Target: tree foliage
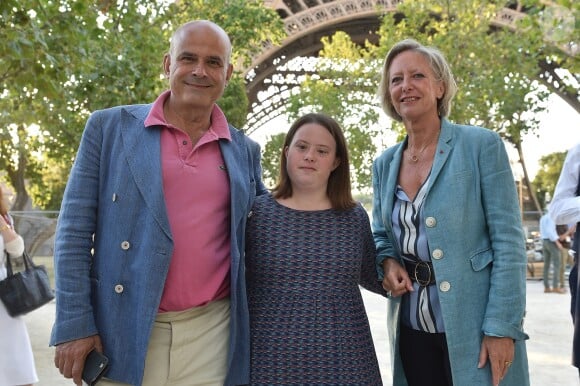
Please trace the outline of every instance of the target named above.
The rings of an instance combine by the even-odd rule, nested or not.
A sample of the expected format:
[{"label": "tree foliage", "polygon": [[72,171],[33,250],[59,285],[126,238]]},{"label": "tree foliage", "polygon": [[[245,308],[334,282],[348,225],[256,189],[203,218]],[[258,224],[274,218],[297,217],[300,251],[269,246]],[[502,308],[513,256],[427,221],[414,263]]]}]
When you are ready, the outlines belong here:
[{"label": "tree foliage", "polygon": [[[0,4],[0,126],[0,169],[6,171],[5,178],[16,191],[15,209],[22,209],[28,204],[30,193],[35,204],[46,209],[58,209],[63,188],[88,114],[95,110],[123,104],[150,103],[168,85],[162,74],[162,60],[169,47],[169,37],[177,25],[193,19],[207,19],[215,21],[227,31],[233,42],[233,61],[239,71],[267,38],[276,44],[285,35],[279,15],[256,0],[199,0],[171,2],[152,0],[3,0]],[[235,73],[220,103],[233,124],[241,127],[245,122],[248,103],[242,78]]]},{"label": "tree foliage", "polygon": [[262,159],[263,179],[266,186],[272,189],[278,179],[280,164],[280,159],[283,149],[283,145],[285,137],[285,133],[279,133],[270,136],[262,152]]},{"label": "tree foliage", "polygon": [[[369,54],[373,50],[372,46],[358,47],[345,32],[338,32],[330,38],[322,38],[323,47],[315,76],[306,77],[300,87],[302,91],[291,96],[288,103],[287,112],[291,120],[309,112],[322,112],[336,119],[341,125],[348,143],[354,187],[358,190],[369,190],[371,171],[368,166],[372,161],[376,153],[377,143],[376,138],[380,138],[380,129],[372,123],[378,122],[380,111],[377,106],[375,88],[377,82],[375,69],[380,63]],[[266,164],[270,164],[265,153]]]},{"label": "tree foliage", "polygon": [[554,194],[555,187],[559,178],[567,152],[556,152],[541,157],[539,161],[540,168],[535,177],[533,183],[536,189],[535,192],[542,208],[546,207],[546,200],[551,198]]},{"label": "tree foliage", "polygon": [[[320,79],[310,77],[302,84],[298,93],[292,97],[289,109],[291,114],[297,114],[310,108],[319,109],[330,105],[329,111],[343,122],[353,112],[370,111],[377,105],[374,97],[379,81],[380,68],[384,57],[393,44],[405,38],[413,38],[424,44],[439,48],[449,61],[459,86],[450,117],[455,122],[484,126],[496,131],[518,150],[528,186],[532,192],[523,159],[522,136],[538,129],[538,115],[547,108],[546,101],[550,91],[539,80],[540,64],[543,60],[565,65],[574,72],[578,70],[578,59],[565,54],[558,46],[564,43],[574,44],[574,34],[562,34],[560,42],[546,41],[545,15],[546,7],[544,2],[533,0],[525,1],[527,17],[520,21],[516,30],[495,26],[495,18],[499,11],[514,2],[470,0],[455,2],[444,0],[415,0],[398,3],[396,11],[384,14],[379,32],[380,41],[377,46],[367,44],[363,47],[357,46],[339,33],[324,43],[319,68]],[[368,138],[376,136],[377,115],[366,115],[357,120],[357,126]],[[367,158],[360,157],[366,159],[362,165],[357,165],[357,172],[364,171],[366,175],[357,176],[359,183],[370,185],[370,179],[366,171],[371,168]],[[354,155],[368,144],[352,142],[351,151]],[[570,4],[569,8],[577,12],[579,6]],[[353,128],[345,124],[348,136]],[[392,129],[400,130],[400,126],[393,124]],[[329,67],[327,60],[336,64]],[[579,78],[577,72],[571,77]],[[355,138],[365,138],[364,134]]]}]

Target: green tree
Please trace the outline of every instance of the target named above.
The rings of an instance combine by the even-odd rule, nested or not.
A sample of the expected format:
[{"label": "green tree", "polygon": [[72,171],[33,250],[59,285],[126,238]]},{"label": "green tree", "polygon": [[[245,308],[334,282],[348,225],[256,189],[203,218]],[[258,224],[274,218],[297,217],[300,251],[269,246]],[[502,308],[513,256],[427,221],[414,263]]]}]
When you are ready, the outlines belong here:
[{"label": "green tree", "polygon": [[263,179],[266,186],[270,188],[273,188],[279,176],[280,160],[283,145],[285,137],[285,133],[278,133],[269,137],[265,146],[262,152],[262,159]]},{"label": "green tree", "polygon": [[[25,178],[35,185],[40,182],[43,164],[37,155],[44,152],[55,151],[69,147],[70,143],[65,140],[72,135],[70,121],[63,125],[58,118],[59,113],[67,108],[62,85],[71,79],[73,73],[69,64],[73,63],[80,68],[84,68],[88,62],[87,47],[80,38],[91,29],[91,25],[83,25],[82,21],[68,16],[73,10],[60,11],[59,5],[53,2],[13,1],[7,0],[0,3],[0,79],[2,86],[0,97],[0,126],[2,130],[0,136],[0,166],[6,173],[7,178],[17,193],[15,207],[21,209],[28,203],[29,199],[25,184]],[[51,136],[49,130],[40,129],[43,123],[48,128],[56,128]],[[71,43],[72,39],[79,42],[78,47]],[[77,55],[77,51],[84,52],[82,56]]]},{"label": "green tree", "polygon": [[[326,106],[338,106],[338,117],[345,106],[362,111],[370,104],[377,104],[373,96],[377,87],[382,60],[391,46],[404,38],[411,37],[427,45],[437,46],[447,56],[460,87],[450,117],[453,121],[484,126],[496,131],[519,151],[528,189],[532,191],[522,155],[521,137],[527,133],[536,131],[538,125],[537,114],[545,110],[548,91],[540,82],[539,63],[547,60],[553,63],[564,64],[573,71],[578,70],[578,59],[568,56],[558,48],[556,43],[545,41],[545,23],[540,19],[546,7],[542,2],[533,0],[524,2],[529,16],[520,22],[518,29],[514,31],[493,26],[493,22],[499,10],[510,2],[471,0],[452,2],[444,0],[416,0],[399,3],[395,12],[384,15],[379,32],[380,41],[378,46],[367,45],[361,48],[336,35],[331,41],[326,41],[320,55],[322,59],[319,73],[323,74],[319,80],[308,79],[300,88],[301,92],[293,98],[303,105],[310,100],[316,101],[312,106],[318,106],[322,97]],[[359,121],[363,129],[377,124],[374,116],[367,116],[368,120]],[[338,69],[325,65],[325,59],[330,59],[339,64]],[[365,96],[362,102],[352,97],[354,89]],[[344,69],[339,65],[345,57],[351,64]],[[296,103],[289,103],[289,110],[294,112]],[[394,124],[393,128],[400,133],[400,125]],[[364,64],[355,65],[361,57]],[[319,92],[325,88],[334,92]],[[570,39],[576,34],[564,35]],[[575,84],[573,79],[565,84]],[[575,13],[579,6],[574,5]]]},{"label": "green tree", "polygon": [[535,192],[542,208],[546,207],[546,199],[553,197],[555,188],[561,172],[567,152],[556,152],[541,157],[539,161],[540,167],[533,181],[533,185],[536,189]]},{"label": "green tree", "polygon": [[[374,75],[379,62],[371,56],[372,46],[359,47],[343,32],[338,32],[330,38],[322,38],[323,48],[320,54],[316,75],[308,77],[300,86],[303,91],[292,95],[289,99],[287,110],[288,117],[293,120],[308,112],[323,112],[337,120],[343,128],[349,149],[354,188],[363,191],[370,191],[371,165],[379,143],[380,129],[377,125],[379,118],[380,110],[377,106],[374,87],[375,79],[369,80],[369,72]],[[270,162],[264,154],[265,162]]]},{"label": "green tree", "polygon": [[[233,59],[239,71],[266,38],[277,44],[285,34],[279,15],[256,0],[198,0],[172,3],[147,0],[124,1],[108,0],[91,1],[87,0],[5,0],[0,3],[0,120],[0,169],[6,171],[5,178],[16,191],[15,209],[22,209],[29,205],[31,195],[35,204],[47,209],[58,209],[63,187],[88,114],[94,110],[122,104],[149,103],[168,85],[162,74],[162,57],[167,50],[170,36],[175,27],[185,21],[202,18],[217,21],[230,35],[234,45]],[[247,100],[241,77],[236,73],[220,102],[232,123],[240,127],[245,123]]]}]

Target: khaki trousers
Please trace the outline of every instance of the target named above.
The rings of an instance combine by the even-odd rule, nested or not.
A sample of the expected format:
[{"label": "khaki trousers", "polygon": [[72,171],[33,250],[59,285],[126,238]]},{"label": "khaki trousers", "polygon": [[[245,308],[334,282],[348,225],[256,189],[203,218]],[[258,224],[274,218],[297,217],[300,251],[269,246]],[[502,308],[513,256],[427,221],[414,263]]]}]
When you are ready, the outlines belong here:
[{"label": "khaki trousers", "polygon": [[[204,306],[178,312],[168,312],[158,314],[154,324],[149,343],[142,386],[222,386],[226,376],[229,339],[230,309],[230,298],[216,301]],[[104,377],[97,385],[102,386],[125,386],[126,384],[112,381]]]}]

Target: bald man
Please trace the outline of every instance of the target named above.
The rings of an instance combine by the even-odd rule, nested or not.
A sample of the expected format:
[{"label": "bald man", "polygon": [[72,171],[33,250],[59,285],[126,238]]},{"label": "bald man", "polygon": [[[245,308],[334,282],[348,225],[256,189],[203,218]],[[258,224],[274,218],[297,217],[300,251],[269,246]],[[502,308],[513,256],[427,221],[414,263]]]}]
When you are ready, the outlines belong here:
[{"label": "bald man", "polygon": [[224,30],[210,21],[198,20],[181,25],[172,36],[169,52],[163,57],[163,67],[170,86],[152,104],[121,106],[94,112],[88,119],[62,202],[55,243],[56,316],[50,343],[55,346],[55,365],[63,375],[80,385],[85,358],[93,349],[109,357],[109,366],[99,385],[243,385],[249,382],[249,336],[244,264],[241,258],[244,248],[245,221],[256,196],[267,192],[261,180],[260,153],[258,145],[229,124],[216,102],[222,95],[232,72],[230,39]]}]

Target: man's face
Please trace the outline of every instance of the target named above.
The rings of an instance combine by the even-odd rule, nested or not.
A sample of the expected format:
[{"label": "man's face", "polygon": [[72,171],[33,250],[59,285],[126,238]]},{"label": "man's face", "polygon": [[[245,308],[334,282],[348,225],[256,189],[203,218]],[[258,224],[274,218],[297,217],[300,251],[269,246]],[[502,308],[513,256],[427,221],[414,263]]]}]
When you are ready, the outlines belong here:
[{"label": "man's face", "polygon": [[220,98],[231,75],[233,66],[229,63],[230,45],[228,38],[210,25],[204,24],[193,24],[185,28],[175,37],[171,51],[164,59],[164,69],[169,78],[172,97],[180,104],[191,105],[191,107],[211,109],[214,103]]}]

